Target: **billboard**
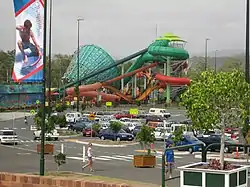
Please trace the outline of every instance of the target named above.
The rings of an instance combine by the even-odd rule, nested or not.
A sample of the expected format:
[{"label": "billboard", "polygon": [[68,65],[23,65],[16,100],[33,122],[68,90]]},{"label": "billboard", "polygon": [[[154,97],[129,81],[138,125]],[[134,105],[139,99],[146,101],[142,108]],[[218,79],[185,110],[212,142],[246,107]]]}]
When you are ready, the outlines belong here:
[{"label": "billboard", "polygon": [[35,105],[37,100],[41,101],[42,102],[44,97],[43,94],[43,85],[41,84],[36,84],[32,83],[34,84],[27,84],[7,85],[0,85],[0,108],[1,108],[22,107],[26,105],[27,106]]},{"label": "billboard", "polygon": [[14,4],[15,15],[16,25],[16,53],[14,65],[13,69],[12,78],[14,82],[39,82],[43,81],[43,41],[44,23],[43,25],[44,17],[44,7],[43,0],[13,0]]}]

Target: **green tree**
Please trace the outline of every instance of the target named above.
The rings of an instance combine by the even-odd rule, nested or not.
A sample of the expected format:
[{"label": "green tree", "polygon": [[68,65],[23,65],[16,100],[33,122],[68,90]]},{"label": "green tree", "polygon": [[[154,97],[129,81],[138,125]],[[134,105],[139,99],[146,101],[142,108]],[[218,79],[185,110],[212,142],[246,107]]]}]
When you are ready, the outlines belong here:
[{"label": "green tree", "polygon": [[[143,149],[147,149],[150,150],[150,144],[154,143],[155,139],[154,133],[154,129],[148,126],[144,125],[141,127],[141,131],[136,135],[136,139],[140,144]],[[148,154],[150,154],[150,151],[148,151]]]},{"label": "green tree", "polygon": [[111,121],[110,124],[110,126],[109,126],[112,131],[113,131],[114,135],[114,139],[116,139],[116,134],[122,129],[123,123],[122,123],[118,121]]},{"label": "green tree", "polygon": [[96,123],[92,125],[92,127],[93,131],[97,132],[98,134],[101,128],[101,125],[98,123]]},{"label": "green tree", "polygon": [[62,153],[57,153],[59,154],[54,155],[54,160],[57,165],[57,172],[59,172],[60,168],[63,164],[66,164],[66,155]]},{"label": "green tree", "polygon": [[187,114],[191,119],[193,123],[193,128],[198,130],[205,129],[209,129],[220,128],[222,133],[221,138],[220,161],[222,169],[224,168],[224,160],[225,136],[224,132],[226,127],[243,125],[245,121],[247,115],[247,111],[244,106],[250,104],[250,85],[245,81],[244,74],[239,71],[235,70],[232,72],[220,72],[216,74],[213,72],[203,72],[198,80],[192,82],[191,86],[187,90],[182,96],[183,104],[187,110]]}]

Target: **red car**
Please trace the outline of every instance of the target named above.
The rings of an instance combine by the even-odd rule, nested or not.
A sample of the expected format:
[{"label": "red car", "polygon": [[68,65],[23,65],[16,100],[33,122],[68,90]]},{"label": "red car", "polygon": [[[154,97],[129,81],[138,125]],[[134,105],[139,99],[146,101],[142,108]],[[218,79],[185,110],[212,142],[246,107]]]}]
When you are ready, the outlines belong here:
[{"label": "red car", "polygon": [[82,134],[82,135],[87,137],[91,137],[91,133],[93,138],[94,137],[98,135],[97,134],[94,130],[91,130],[91,128],[86,128],[88,129],[83,129]]},{"label": "red car", "polygon": [[114,116],[116,119],[127,118],[136,118],[136,115],[128,114],[120,113],[116,113],[118,114],[114,114]]}]

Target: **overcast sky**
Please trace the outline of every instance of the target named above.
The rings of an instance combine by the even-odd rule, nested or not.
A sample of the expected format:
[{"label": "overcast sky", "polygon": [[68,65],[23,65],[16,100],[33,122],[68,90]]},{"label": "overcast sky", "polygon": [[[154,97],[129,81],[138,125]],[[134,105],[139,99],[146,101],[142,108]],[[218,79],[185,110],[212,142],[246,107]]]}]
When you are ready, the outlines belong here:
[{"label": "overcast sky", "polygon": [[[156,24],[158,24],[158,36],[168,32],[172,32],[177,35],[188,41],[187,48],[192,55],[204,52],[204,41],[206,37],[211,38],[209,42],[209,51],[227,49],[244,49],[245,45],[245,0],[214,0],[210,1],[206,0],[53,0],[53,28],[52,41],[53,53],[62,53],[71,54],[77,48],[77,27],[76,20],[78,17],[85,18],[85,21],[81,23],[80,41],[82,45],[89,44],[95,44],[103,48],[115,57],[123,57],[146,47],[156,38]],[[13,8],[13,0],[1,0],[0,9],[1,24],[0,25],[0,49],[7,50],[15,48],[15,22]]]}]

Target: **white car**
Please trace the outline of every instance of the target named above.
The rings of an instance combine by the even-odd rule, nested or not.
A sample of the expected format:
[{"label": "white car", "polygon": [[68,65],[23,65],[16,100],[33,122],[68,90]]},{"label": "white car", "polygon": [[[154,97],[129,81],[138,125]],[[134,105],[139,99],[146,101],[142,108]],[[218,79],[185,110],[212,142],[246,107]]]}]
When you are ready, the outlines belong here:
[{"label": "white car", "polygon": [[155,134],[155,139],[159,141],[161,141],[165,139],[171,134],[171,130],[170,129],[156,128],[155,127],[154,136]]},{"label": "white car", "polygon": [[66,117],[66,121],[69,123],[75,123],[81,120],[82,116],[83,115],[79,112],[73,112],[71,113],[67,113],[65,117]]},{"label": "white car", "polygon": [[167,109],[157,108],[150,108],[149,111],[150,116],[151,115],[155,115],[164,117],[168,117],[167,118],[171,116],[171,114],[170,113],[165,110]]},{"label": "white car", "polygon": [[6,143],[4,144],[17,144],[19,140],[18,141],[18,137],[15,131],[11,130],[0,130],[0,143],[2,144]]},{"label": "white car", "polygon": [[[51,133],[45,133],[45,137],[46,139],[50,138],[54,140],[58,140],[59,138],[59,134],[55,128]],[[40,139],[41,137],[41,130],[38,130],[33,133],[34,135],[34,140]]]}]

